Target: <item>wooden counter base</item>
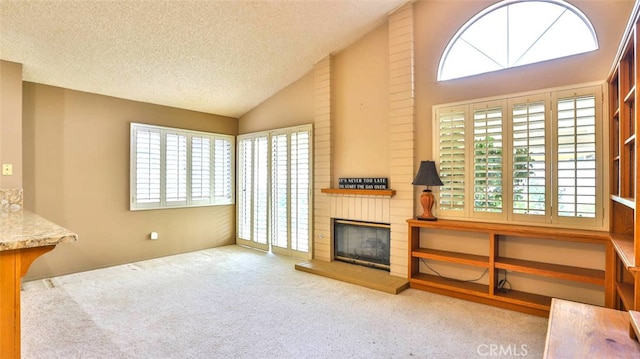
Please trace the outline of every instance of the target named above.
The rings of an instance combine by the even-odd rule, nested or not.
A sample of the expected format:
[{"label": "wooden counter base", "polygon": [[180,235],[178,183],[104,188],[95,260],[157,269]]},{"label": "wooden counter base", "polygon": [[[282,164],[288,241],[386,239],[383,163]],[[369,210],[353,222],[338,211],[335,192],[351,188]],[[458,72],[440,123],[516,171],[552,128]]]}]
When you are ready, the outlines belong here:
[{"label": "wooden counter base", "polygon": [[4,251],[0,251],[0,351],[2,358],[20,358],[20,341],[21,337],[20,324],[20,310],[21,278],[25,275],[33,261],[43,254],[48,252],[55,248],[55,244],[50,246],[27,248]]}]

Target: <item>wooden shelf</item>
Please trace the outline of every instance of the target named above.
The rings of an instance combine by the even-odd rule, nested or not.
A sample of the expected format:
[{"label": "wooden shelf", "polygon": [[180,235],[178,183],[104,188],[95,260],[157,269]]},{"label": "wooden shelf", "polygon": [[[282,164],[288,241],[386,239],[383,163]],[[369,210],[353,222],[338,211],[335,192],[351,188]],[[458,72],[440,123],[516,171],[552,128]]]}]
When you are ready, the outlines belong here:
[{"label": "wooden shelf", "polygon": [[630,234],[625,234],[611,233],[611,240],[615,250],[622,263],[627,270],[635,270],[636,267],[634,253],[634,236]]},{"label": "wooden shelf", "polygon": [[324,188],[320,191],[325,194],[342,195],[351,195],[374,196],[382,196],[391,197],[396,194],[396,190],[378,190],[356,189],[342,189],[328,188]]},{"label": "wooden shelf", "polygon": [[454,280],[423,273],[417,273],[409,279],[410,284],[415,283],[427,286],[445,289],[458,292],[470,294],[477,294],[489,295],[489,287],[490,286],[476,283]]},{"label": "wooden shelf", "polygon": [[637,135],[633,134],[624,140],[624,144],[626,145],[633,144],[635,142],[636,136]]},{"label": "wooden shelf", "polygon": [[640,235],[640,213],[636,207],[636,199],[640,190],[639,182],[640,176],[640,142],[637,138],[640,134],[638,127],[640,119],[640,91],[637,87],[640,83],[640,1],[635,1],[608,79],[608,88],[610,107],[609,127],[610,159],[618,158],[616,162],[611,162],[609,181],[611,192],[618,195],[611,195],[609,203],[610,213],[609,220],[613,252],[611,256],[615,262],[606,268],[615,274],[614,283],[610,284],[614,289],[614,304],[617,309],[633,312],[630,335],[639,331],[637,321],[640,308]]},{"label": "wooden shelf", "polygon": [[440,250],[422,248],[418,248],[412,252],[412,257],[430,259],[441,261],[468,265],[486,268],[489,268],[489,257],[477,255],[446,251]]},{"label": "wooden shelf", "polygon": [[640,175],[639,134],[637,128],[640,117],[640,90],[636,88],[640,82],[640,59],[637,54],[640,49],[640,1],[635,1],[630,17],[608,78],[608,89],[610,106],[609,133],[611,173],[609,177],[609,186],[612,192],[609,203],[610,213],[609,217],[611,244],[613,251],[612,257],[613,262],[606,270],[614,273],[613,283],[608,284],[613,287],[613,305],[620,309],[638,311],[640,306],[640,270],[638,260],[640,260],[640,233],[635,229],[639,227],[640,214],[636,210],[636,200]]},{"label": "wooden shelf", "polygon": [[543,310],[548,312],[550,308],[551,302],[551,297],[525,292],[511,290],[507,292],[496,292],[495,296],[496,296],[498,300],[526,306],[538,309]]},{"label": "wooden shelf", "polygon": [[517,259],[503,257],[496,259],[495,268],[542,276],[598,285],[605,286],[605,270],[599,270],[561,265],[539,262]]},{"label": "wooden shelf", "polygon": [[628,198],[622,197],[615,195],[611,195],[611,200],[615,202],[619,203],[628,207],[632,209],[635,209],[635,202],[634,198]]},{"label": "wooden shelf", "polygon": [[[409,280],[412,287],[501,307],[538,315],[547,315],[551,304],[551,297],[528,292],[521,288],[504,292],[486,285],[473,282],[464,282],[443,278],[439,276],[420,272],[421,258],[489,269],[489,282],[492,287],[496,283],[499,269],[529,274],[534,276],[560,279],[572,283],[585,283],[604,287],[605,303],[613,302],[614,294],[613,281],[613,273],[600,270],[497,256],[506,236],[583,243],[595,243],[603,246],[603,253],[611,249],[610,233],[606,232],[518,225],[446,220],[424,221],[409,218],[408,267]],[[487,247],[487,256],[434,248],[426,248],[427,243],[420,243],[421,232],[426,229],[472,232],[486,235]],[[611,259],[608,255],[604,267],[609,268]]]},{"label": "wooden shelf", "polygon": [[450,220],[440,219],[436,221],[423,221],[414,219],[410,219],[406,221],[413,227],[428,228],[463,231],[481,233],[494,233],[499,235],[546,239],[588,243],[604,244],[609,242],[610,237],[608,232],[600,231],[594,231],[575,229],[549,227],[518,225],[509,224]]},{"label": "wooden shelf", "polygon": [[634,289],[634,285],[629,283],[618,282],[616,285],[616,291],[622,302],[625,310],[633,310]]},{"label": "wooden shelf", "polygon": [[626,103],[635,101],[635,92],[636,88],[635,84],[634,84],[625,96],[623,101]]}]

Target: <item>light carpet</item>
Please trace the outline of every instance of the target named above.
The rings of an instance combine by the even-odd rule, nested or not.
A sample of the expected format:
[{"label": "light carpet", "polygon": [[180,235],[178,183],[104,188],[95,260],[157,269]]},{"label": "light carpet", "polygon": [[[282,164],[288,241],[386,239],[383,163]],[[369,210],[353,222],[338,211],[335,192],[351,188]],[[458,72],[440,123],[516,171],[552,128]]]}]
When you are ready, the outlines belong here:
[{"label": "light carpet", "polygon": [[297,260],[232,245],[91,271],[24,283],[22,295],[22,358],[370,358],[471,358],[494,357],[541,358],[544,346],[547,319],[412,289],[393,295],[295,270]]}]

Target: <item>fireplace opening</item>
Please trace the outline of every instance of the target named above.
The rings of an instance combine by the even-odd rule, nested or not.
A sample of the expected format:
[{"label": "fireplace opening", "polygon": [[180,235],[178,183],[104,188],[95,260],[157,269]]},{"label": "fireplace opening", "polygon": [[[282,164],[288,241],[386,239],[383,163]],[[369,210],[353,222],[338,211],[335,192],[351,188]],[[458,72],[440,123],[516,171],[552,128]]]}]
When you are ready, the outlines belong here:
[{"label": "fireplace opening", "polygon": [[339,219],[334,219],[334,259],[342,261],[390,271],[390,224],[365,222]]}]

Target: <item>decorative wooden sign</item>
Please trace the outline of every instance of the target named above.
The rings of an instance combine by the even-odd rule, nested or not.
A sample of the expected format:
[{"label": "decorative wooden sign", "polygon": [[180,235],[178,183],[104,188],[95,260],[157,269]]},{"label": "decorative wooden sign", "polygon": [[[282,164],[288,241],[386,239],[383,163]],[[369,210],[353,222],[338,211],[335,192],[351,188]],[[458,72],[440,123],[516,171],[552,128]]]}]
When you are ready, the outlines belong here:
[{"label": "decorative wooden sign", "polygon": [[380,190],[384,190],[388,189],[388,178],[339,178],[339,189],[361,189]]}]

